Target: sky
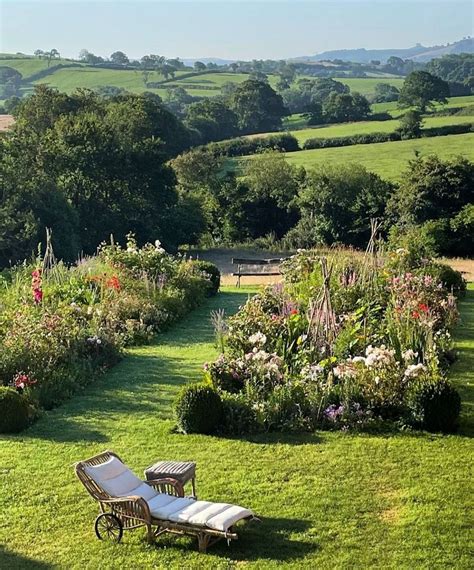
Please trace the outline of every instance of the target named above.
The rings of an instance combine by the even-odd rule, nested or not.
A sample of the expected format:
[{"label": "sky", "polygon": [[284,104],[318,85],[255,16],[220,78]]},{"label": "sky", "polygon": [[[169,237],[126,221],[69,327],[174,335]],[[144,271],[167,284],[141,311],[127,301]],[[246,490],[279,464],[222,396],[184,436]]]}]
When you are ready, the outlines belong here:
[{"label": "sky", "polygon": [[107,58],[115,50],[123,51],[132,59],[151,53],[172,57],[191,58],[217,57],[228,59],[280,59],[315,54],[326,50],[352,48],[407,48],[419,43],[428,46],[451,42],[473,34],[473,2],[469,0],[232,0],[136,0],[90,1],[78,0],[0,0],[0,51],[10,53],[32,53],[37,49],[58,49],[63,57],[77,57],[82,48]]}]

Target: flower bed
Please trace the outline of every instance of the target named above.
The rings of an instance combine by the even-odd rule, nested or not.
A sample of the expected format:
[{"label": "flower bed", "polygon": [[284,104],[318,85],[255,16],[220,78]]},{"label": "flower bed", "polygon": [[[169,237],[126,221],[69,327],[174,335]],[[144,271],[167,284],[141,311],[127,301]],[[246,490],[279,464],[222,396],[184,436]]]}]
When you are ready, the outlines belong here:
[{"label": "flower bed", "polygon": [[328,258],[318,258],[313,252],[300,252],[286,263],[284,285],[271,286],[251,299],[228,321],[223,352],[215,362],[205,365],[207,381],[220,393],[224,406],[224,417],[217,429],[231,434],[259,430],[311,430],[316,428],[357,429],[377,429],[414,427],[447,432],[456,430],[460,406],[459,395],[446,381],[445,372],[454,357],[450,333],[458,318],[455,295],[446,285],[455,283],[462,289],[462,279],[451,270],[419,259],[415,262],[404,249],[387,257],[338,252]]},{"label": "flower bed", "polygon": [[72,268],[40,258],[32,265],[23,265],[0,274],[0,385],[8,386],[20,393],[29,403],[30,414],[25,424],[30,421],[38,409],[54,407],[74,392],[94,379],[97,372],[107,369],[120,359],[124,346],[148,342],[151,338],[199,304],[205,296],[216,292],[216,271],[197,262],[168,255],[158,243],[139,248],[131,237],[125,249],[115,245],[101,246],[97,256],[82,260]]}]

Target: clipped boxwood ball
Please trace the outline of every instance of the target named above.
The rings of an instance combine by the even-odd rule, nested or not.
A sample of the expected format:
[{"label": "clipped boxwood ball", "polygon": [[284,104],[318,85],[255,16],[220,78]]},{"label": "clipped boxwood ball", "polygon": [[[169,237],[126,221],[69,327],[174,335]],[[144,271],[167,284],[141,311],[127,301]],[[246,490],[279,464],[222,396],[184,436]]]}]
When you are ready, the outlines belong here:
[{"label": "clipped boxwood ball", "polygon": [[210,262],[202,260],[197,260],[194,262],[198,270],[202,272],[208,276],[209,281],[209,285],[208,292],[209,296],[213,296],[217,294],[220,288],[221,276],[220,272],[217,266]]},{"label": "clipped boxwood ball", "polygon": [[191,384],[183,388],[176,401],[175,410],[179,429],[186,433],[195,433],[208,434],[215,433],[222,419],[222,402],[220,396],[214,388],[206,384]]},{"label": "clipped boxwood ball", "polygon": [[413,397],[412,404],[412,410],[422,428],[432,432],[454,433],[457,429],[461,407],[461,399],[458,392],[448,382],[444,381],[437,384],[432,384],[426,385],[417,390]]},{"label": "clipped boxwood ball", "polygon": [[12,388],[1,386],[0,389],[0,433],[17,433],[26,428],[29,422],[29,406],[25,397]]}]

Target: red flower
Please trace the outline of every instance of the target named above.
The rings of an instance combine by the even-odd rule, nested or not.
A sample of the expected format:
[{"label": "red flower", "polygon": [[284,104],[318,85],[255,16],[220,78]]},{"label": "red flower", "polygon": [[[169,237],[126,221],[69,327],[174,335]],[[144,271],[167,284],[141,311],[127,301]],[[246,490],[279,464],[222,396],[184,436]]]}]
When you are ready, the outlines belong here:
[{"label": "red flower", "polygon": [[298,314],[298,310],[297,309],[293,309],[290,314],[292,315],[296,315]]},{"label": "red flower", "polygon": [[423,312],[427,313],[429,310],[429,306],[423,303],[419,303],[418,306],[419,309]]},{"label": "red flower", "polygon": [[108,279],[106,283],[107,287],[115,290],[118,291],[120,290],[121,286],[120,282],[117,276],[115,275]]},{"label": "red flower", "polygon": [[416,319],[420,318],[420,313],[418,311],[414,310],[413,312],[412,310],[412,317]]},{"label": "red flower", "polygon": [[35,304],[40,304],[43,298],[42,285],[42,270],[39,268],[31,272],[32,278],[31,285],[32,289],[33,297]]},{"label": "red flower", "polygon": [[42,301],[43,297],[43,293],[41,289],[34,289],[33,292],[33,296],[35,304],[40,304]]},{"label": "red flower", "polygon": [[37,381],[32,379],[28,375],[21,372],[18,372],[13,379],[13,385],[18,391],[22,392],[25,388],[30,386],[36,384]]}]

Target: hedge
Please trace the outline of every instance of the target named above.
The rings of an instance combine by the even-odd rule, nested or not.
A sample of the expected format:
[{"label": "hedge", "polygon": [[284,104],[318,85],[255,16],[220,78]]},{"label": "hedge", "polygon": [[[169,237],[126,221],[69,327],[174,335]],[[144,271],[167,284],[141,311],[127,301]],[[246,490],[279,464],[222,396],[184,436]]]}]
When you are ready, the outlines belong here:
[{"label": "hedge", "polygon": [[267,137],[260,136],[252,138],[244,137],[240,137],[229,140],[209,143],[200,148],[206,149],[217,155],[231,157],[243,156],[260,152],[266,149],[272,149],[281,152],[292,152],[301,150],[297,140],[293,135],[286,133],[272,135]]},{"label": "hedge", "polygon": [[[303,146],[304,150],[334,147],[339,147],[360,144],[369,144],[402,140],[403,138],[399,131],[395,131],[390,133],[375,133],[361,134],[342,137],[324,138],[314,138],[306,140]],[[470,133],[473,129],[473,123],[465,123],[467,124],[451,125],[423,129],[421,133],[421,137],[430,137]]]}]

